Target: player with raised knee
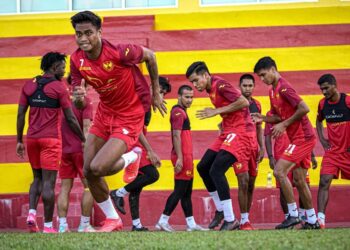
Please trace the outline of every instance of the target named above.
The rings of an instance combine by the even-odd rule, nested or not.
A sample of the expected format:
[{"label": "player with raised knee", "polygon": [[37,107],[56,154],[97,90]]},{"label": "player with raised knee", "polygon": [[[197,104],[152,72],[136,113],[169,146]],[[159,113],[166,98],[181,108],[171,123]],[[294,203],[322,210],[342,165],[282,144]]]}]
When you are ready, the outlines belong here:
[{"label": "player with raised knee", "polygon": [[[100,232],[108,232],[122,229],[122,222],[114,207],[109,195],[109,188],[103,177],[117,173],[124,169],[124,181],[130,182],[136,178],[140,159],[142,153],[140,148],[135,146],[143,127],[145,112],[150,111],[150,105],[152,100],[154,110],[159,109],[162,115],[166,112],[165,104],[159,93],[158,71],[155,55],[152,51],[141,46],[129,44],[119,44],[115,45],[102,38],[101,18],[91,11],[82,11],[71,17],[71,22],[75,31],[76,42],[79,47],[71,56],[71,73],[73,86],[81,86],[81,82],[84,81],[93,87],[99,95],[100,101],[85,144],[84,153],[84,174],[87,180],[91,193],[106,217]],[[152,88],[152,99],[150,89],[137,64],[145,62],[150,76]],[[85,89],[76,89],[77,94],[84,95]]]}]

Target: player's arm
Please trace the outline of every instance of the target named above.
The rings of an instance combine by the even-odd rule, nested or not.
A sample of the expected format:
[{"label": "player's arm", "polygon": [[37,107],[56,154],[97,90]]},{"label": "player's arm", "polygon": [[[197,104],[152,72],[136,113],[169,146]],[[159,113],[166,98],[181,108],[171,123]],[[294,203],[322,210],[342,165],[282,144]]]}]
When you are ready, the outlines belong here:
[{"label": "player's arm", "polygon": [[271,134],[267,134],[266,136],[265,134],[265,143],[266,151],[268,156],[270,168],[273,169],[274,169],[276,162],[273,155],[272,148],[272,138]]},{"label": "player's arm", "polygon": [[150,161],[151,161],[152,165],[156,167],[160,167],[161,163],[159,156],[155,153],[153,149],[149,143],[147,139],[143,133],[143,131],[139,136],[139,140],[142,145],[146,150],[147,152],[147,156]]},{"label": "player's arm", "polygon": [[263,132],[262,125],[263,124],[260,123],[256,124],[256,131],[257,137],[259,148],[259,153],[257,157],[257,162],[259,163],[263,160],[264,156],[264,149],[263,136]]},{"label": "player's arm", "polygon": [[253,119],[254,122],[258,124],[259,123],[263,122],[267,123],[271,123],[273,124],[281,122],[281,118],[277,115],[273,114],[268,116],[263,115],[259,113],[251,113],[251,115]]},{"label": "player's arm", "polygon": [[311,155],[312,169],[316,169],[318,165],[314,152],[313,150],[311,153]]},{"label": "player's arm", "polygon": [[300,120],[300,119],[310,111],[308,107],[305,102],[301,100],[297,106],[296,109],[295,113],[292,116],[285,120],[275,125],[272,129],[272,134],[274,137],[278,137],[282,135],[285,131],[287,127],[288,127],[296,121]]},{"label": "player's arm", "polygon": [[179,173],[182,169],[183,165],[183,157],[181,143],[181,130],[173,130],[172,136],[174,149],[176,153],[177,157],[177,160],[174,167],[175,169],[175,173]]},{"label": "player's arm", "polygon": [[248,101],[245,97],[241,96],[239,96],[235,101],[228,105],[223,107],[217,108],[206,108],[202,110],[198,110],[196,114],[196,117],[200,119],[204,119],[215,116],[220,114],[231,113],[249,106],[249,102]]},{"label": "player's arm", "polygon": [[322,121],[321,121],[318,119],[316,119],[316,128],[317,132],[320,142],[324,149],[324,150],[328,150],[330,147],[329,141],[325,138],[324,133],[323,125]]},{"label": "player's arm", "polygon": [[75,116],[71,108],[69,107],[64,109],[63,108],[63,112],[66,120],[69,126],[76,135],[78,135],[81,140],[81,141],[85,142],[85,137],[83,132],[80,126],[78,121]]},{"label": "player's arm", "polygon": [[83,132],[86,139],[91,125],[91,119],[83,119]]},{"label": "player's arm", "polygon": [[75,106],[79,109],[81,109],[85,107],[84,98],[86,96],[85,81],[85,80],[80,73],[72,57],[70,59],[70,70],[71,78],[73,89],[73,101]]},{"label": "player's arm", "polygon": [[143,51],[143,56],[141,62],[145,62],[151,80],[152,94],[152,103],[153,109],[154,111],[159,110],[162,116],[167,113],[167,109],[165,105],[166,103],[163,99],[160,94],[159,79],[158,70],[155,53],[152,51],[146,48],[142,47]]},{"label": "player's arm", "polygon": [[17,120],[17,141],[16,152],[17,156],[23,159],[24,158],[25,148],[25,147],[23,143],[23,132],[25,124],[25,116],[28,109],[28,106],[19,105],[18,107]]}]

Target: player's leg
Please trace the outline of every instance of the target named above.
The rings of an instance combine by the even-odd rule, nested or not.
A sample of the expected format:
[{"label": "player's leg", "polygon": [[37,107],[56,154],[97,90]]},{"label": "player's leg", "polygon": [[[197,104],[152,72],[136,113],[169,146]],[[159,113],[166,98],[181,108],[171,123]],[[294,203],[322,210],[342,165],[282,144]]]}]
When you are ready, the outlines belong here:
[{"label": "player's leg", "polygon": [[238,182],[238,198],[241,215],[240,227],[244,230],[251,230],[253,229],[249,221],[248,199],[249,176],[249,172],[242,172],[244,173],[240,173],[236,174]]},{"label": "player's leg", "polygon": [[225,174],[227,171],[237,160],[234,155],[224,150],[220,150],[215,158],[215,159],[209,172],[210,176],[214,183],[216,188],[223,208],[224,216],[224,222],[220,229],[221,230],[233,230],[239,228],[239,222],[236,220],[233,212],[232,201],[230,197],[230,191],[228,182]]},{"label": "player's leg", "polygon": [[106,217],[106,220],[103,227],[99,230],[106,231],[121,230],[122,226],[121,220],[115,209],[111,200],[108,194],[108,187],[103,177],[98,176],[91,167],[91,163],[101,148],[106,144],[105,140],[93,134],[89,134],[86,141],[84,151],[84,175],[87,180],[89,188],[93,197],[94,198]]},{"label": "player's leg", "polygon": [[247,210],[249,213],[252,204],[252,200],[255,187],[256,176],[249,175],[248,188],[248,201]]},{"label": "player's leg", "polygon": [[59,220],[59,230],[58,230],[60,233],[69,232],[69,229],[67,221],[67,215],[69,204],[69,197],[73,184],[73,180],[75,180],[70,178],[68,179],[61,179],[61,186],[59,194],[57,200],[57,208]]},{"label": "player's leg", "polygon": [[280,193],[280,204],[284,214],[285,219],[287,219],[289,215],[287,203],[282,191],[280,187],[279,189]]},{"label": "player's leg", "polygon": [[320,224],[322,228],[325,228],[325,218],[326,208],[328,203],[329,197],[329,191],[334,175],[330,174],[321,174],[320,177],[318,193],[318,197],[317,201],[318,207],[318,217]]},{"label": "player's leg", "polygon": [[57,172],[56,170],[49,170],[43,169],[42,172],[43,179],[43,183],[42,198],[44,206],[44,232],[48,232],[49,233],[54,231],[52,223],[54,210],[55,202],[55,191],[54,193],[55,188]]},{"label": "player's leg", "polygon": [[200,161],[197,166],[197,170],[203,181],[206,188],[213,200],[216,208],[215,215],[211,222],[210,222],[208,228],[212,229],[216,227],[222,222],[223,218],[224,218],[222,205],[215,186],[210,176],[209,172],[213,162],[214,162],[217,152],[214,151],[210,149],[208,149]]},{"label": "player's leg", "polygon": [[170,216],[176,207],[181,198],[183,197],[186,191],[187,186],[184,180],[179,180],[175,179],[174,182],[174,191],[171,193],[166,202],[165,208],[157,224],[156,223],[156,228],[159,230],[163,230],[168,232],[172,232],[175,231],[169,224],[169,220]]},{"label": "player's leg", "polygon": [[42,191],[42,170],[40,169],[32,169],[33,175],[33,181],[30,186],[29,193],[29,209],[28,216],[26,222],[31,233],[32,232],[39,232],[39,229],[36,221],[36,217],[37,207]]},{"label": "player's leg", "polygon": [[79,227],[78,228],[78,232],[93,232],[96,230],[90,225],[92,211],[94,199],[93,199],[92,195],[88,186],[87,180],[84,178],[82,178],[81,181],[83,185],[84,189],[84,190],[81,201],[81,211],[82,213]]}]

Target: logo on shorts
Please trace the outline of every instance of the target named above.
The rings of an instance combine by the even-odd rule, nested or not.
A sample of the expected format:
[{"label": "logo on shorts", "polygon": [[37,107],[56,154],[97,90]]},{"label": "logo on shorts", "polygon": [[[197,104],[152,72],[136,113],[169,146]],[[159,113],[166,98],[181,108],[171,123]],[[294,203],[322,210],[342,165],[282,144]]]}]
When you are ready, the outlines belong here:
[{"label": "logo on shorts", "polygon": [[114,66],[115,66],[112,61],[106,61],[104,62],[103,63],[103,68],[107,71],[109,72],[113,70]]},{"label": "logo on shorts", "polygon": [[242,168],[242,164],[240,163],[236,163],[235,166],[238,170]]},{"label": "logo on shorts", "polygon": [[191,170],[187,170],[186,173],[186,175],[190,177],[193,176],[192,171]]},{"label": "logo on shorts", "polygon": [[124,128],[122,129],[123,133],[124,134],[126,135],[130,133],[129,132],[127,129]]}]

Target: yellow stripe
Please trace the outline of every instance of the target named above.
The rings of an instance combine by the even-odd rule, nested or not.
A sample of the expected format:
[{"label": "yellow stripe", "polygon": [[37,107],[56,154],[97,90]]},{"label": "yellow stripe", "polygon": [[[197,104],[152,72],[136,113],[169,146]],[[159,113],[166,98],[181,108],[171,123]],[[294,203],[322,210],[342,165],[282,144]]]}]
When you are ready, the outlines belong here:
[{"label": "yellow stripe", "polygon": [[350,8],[349,6],[321,8],[317,8],[317,3],[312,3],[313,7],[305,8],[298,8],[292,9],[285,6],[280,9],[272,9],[272,6],[259,6],[264,9],[254,10],[243,10],[239,8],[242,6],[234,6],[237,8],[232,11],[227,10],[226,12],[198,13],[172,14],[164,15],[156,15],[156,30],[180,30],[226,28],[251,27],[272,26],[308,25],[323,24],[337,24],[350,23]]},{"label": "yellow stripe", "polygon": [[[32,172],[29,163],[7,163],[5,164],[0,164],[0,168],[2,172],[0,176],[0,194],[4,194],[24,192],[28,192],[32,179]],[[171,162],[168,160],[164,160],[161,167],[158,169],[160,173],[160,179],[155,183],[145,188],[144,190],[173,190],[173,168]],[[267,181],[267,173],[271,171],[268,164],[268,159],[264,159],[262,163],[259,166],[259,173],[256,182],[256,187],[266,187]],[[107,182],[110,188],[111,189],[119,188],[125,185],[122,180],[122,173],[117,174],[112,176],[106,177]],[[315,170],[309,170],[310,178],[312,186],[317,186],[319,182],[319,167]],[[226,174],[231,188],[235,188],[238,187],[237,180],[232,168]],[[195,171],[194,184],[193,189],[206,190],[201,179],[196,170]],[[341,179],[332,181],[332,185],[350,185],[349,180],[343,180]],[[321,163],[321,157],[317,158],[319,166]],[[193,165],[197,166],[198,160],[195,160]],[[275,181],[273,178],[273,182],[275,185]]]},{"label": "yellow stripe", "polygon": [[[191,51],[157,52],[157,59],[160,74],[164,74],[171,75],[175,74],[184,75],[188,67],[192,62],[200,60],[205,61],[212,73],[252,72],[255,64],[261,57],[268,55],[275,59],[280,71],[326,70],[339,69],[350,69],[350,45],[339,45],[337,46],[292,47],[288,48],[241,49],[229,50],[213,50]],[[0,58],[0,67],[2,70],[0,74],[0,79],[16,79],[31,78],[40,73],[40,57],[17,57],[13,58]],[[146,67],[143,63],[143,72],[147,73]],[[69,57],[66,69],[69,71]]]},{"label": "yellow stripe", "polygon": [[[191,123],[191,127],[192,131],[200,131],[217,130],[217,125],[222,119],[218,116],[204,120],[197,119],[195,115],[197,111],[202,109],[206,107],[212,107],[212,105],[209,98],[195,98],[191,108],[187,110]],[[8,105],[0,105],[0,136],[5,136],[16,135],[16,128],[17,104],[10,104]],[[166,114],[164,118],[158,112],[153,114],[152,121],[149,126],[148,129],[149,132],[163,132],[170,131],[169,117],[171,108],[177,103],[177,99],[168,99],[167,102],[168,114]],[[324,96],[318,95],[304,95],[306,96],[301,96],[306,103],[310,109],[309,118],[315,128],[315,123],[316,119],[318,102]],[[268,96],[258,96],[257,98],[261,103],[262,107],[262,111],[264,114],[270,109],[270,105]],[[28,120],[26,120],[26,124],[28,124]],[[266,92],[267,94],[267,87]]]}]

